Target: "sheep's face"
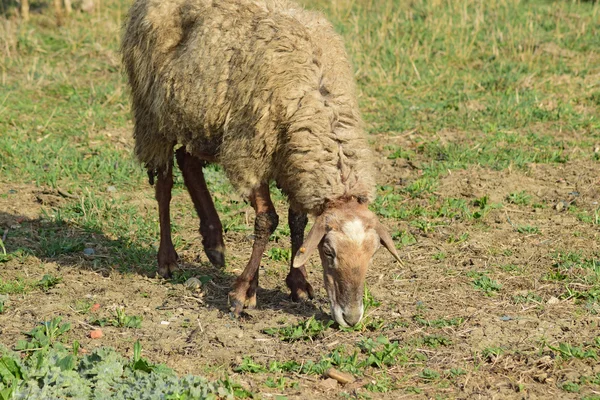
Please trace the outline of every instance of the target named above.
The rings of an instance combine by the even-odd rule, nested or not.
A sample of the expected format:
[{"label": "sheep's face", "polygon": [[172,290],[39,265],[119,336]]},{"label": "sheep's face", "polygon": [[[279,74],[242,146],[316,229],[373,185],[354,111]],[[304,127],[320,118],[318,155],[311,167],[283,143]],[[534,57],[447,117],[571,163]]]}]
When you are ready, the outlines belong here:
[{"label": "sheep's face", "polygon": [[363,290],[368,267],[374,254],[382,244],[399,259],[390,236],[374,215],[364,204],[350,203],[328,210],[317,218],[313,227],[307,237],[302,248],[294,260],[294,266],[298,267],[305,264],[313,250],[318,249],[323,266],[324,282],[330,302],[332,317],[342,326],[353,326],[359,323],[363,316]]}]

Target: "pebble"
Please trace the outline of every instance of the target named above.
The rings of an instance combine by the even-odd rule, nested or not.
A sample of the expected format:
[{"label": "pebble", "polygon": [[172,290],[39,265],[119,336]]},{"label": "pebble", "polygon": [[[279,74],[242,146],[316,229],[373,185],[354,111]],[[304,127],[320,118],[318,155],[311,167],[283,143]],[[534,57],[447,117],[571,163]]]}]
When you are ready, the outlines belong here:
[{"label": "pebble", "polygon": [[115,186],[108,186],[107,188],[107,192],[116,192],[117,190]]},{"label": "pebble", "polygon": [[197,289],[201,287],[202,286],[202,282],[197,278],[194,277],[190,278],[184,283],[185,287],[191,290]]},{"label": "pebble", "polygon": [[84,255],[89,256],[93,255],[95,252],[96,251],[92,248],[85,248],[83,251]]},{"label": "pebble", "polygon": [[103,337],[103,333],[101,329],[95,329],[97,330],[92,330],[89,334],[90,338],[93,339],[98,339]]}]

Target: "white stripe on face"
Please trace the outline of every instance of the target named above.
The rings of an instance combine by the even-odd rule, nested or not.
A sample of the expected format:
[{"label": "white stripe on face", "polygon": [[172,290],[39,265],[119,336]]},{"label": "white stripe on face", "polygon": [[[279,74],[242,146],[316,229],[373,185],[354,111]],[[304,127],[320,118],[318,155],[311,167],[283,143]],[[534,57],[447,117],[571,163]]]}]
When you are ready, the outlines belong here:
[{"label": "white stripe on face", "polygon": [[362,244],[365,239],[366,234],[363,223],[360,219],[354,219],[353,221],[349,221],[344,223],[342,227],[342,231],[349,239],[358,244]]}]

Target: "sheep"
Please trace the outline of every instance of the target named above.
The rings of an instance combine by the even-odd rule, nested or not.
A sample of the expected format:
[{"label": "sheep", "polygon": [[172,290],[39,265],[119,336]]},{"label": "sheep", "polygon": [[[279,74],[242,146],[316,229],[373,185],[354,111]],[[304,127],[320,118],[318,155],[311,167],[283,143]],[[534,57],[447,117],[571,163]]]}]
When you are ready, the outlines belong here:
[{"label": "sheep", "polygon": [[[246,308],[255,308],[259,265],[270,236],[278,225],[278,216],[269,195],[269,183],[274,181],[287,197],[293,259],[286,280],[293,301],[314,297],[313,287],[307,282],[305,264],[317,249],[324,268],[324,283],[330,301],[332,317],[342,326],[355,326],[363,316],[362,297],[366,270],[381,243],[400,261],[390,234],[367,207],[375,196],[375,176],[372,155],[367,142],[357,104],[352,70],[341,39],[324,17],[284,0],[135,0],[125,21],[121,50],[126,73],[131,90],[134,125],[135,153],[147,169],[151,185],[156,180],[155,193],[159,208],[160,240],[158,255],[158,274],[168,278],[177,266],[177,255],[171,240],[169,208],[174,154],[199,217],[204,250],[212,265],[223,267],[225,260],[222,227],[201,170],[208,163],[219,163],[234,187],[250,202],[256,213],[252,253],[244,271],[236,280],[228,297],[232,312],[237,316]],[[314,225],[303,240],[309,213],[315,217]]]}]

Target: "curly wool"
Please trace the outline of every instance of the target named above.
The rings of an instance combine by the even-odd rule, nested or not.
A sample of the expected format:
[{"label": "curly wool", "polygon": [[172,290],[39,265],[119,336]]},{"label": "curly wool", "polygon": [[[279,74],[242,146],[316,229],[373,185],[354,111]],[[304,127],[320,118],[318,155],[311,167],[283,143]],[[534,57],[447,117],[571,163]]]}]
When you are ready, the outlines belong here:
[{"label": "curly wool", "polygon": [[364,202],[373,200],[375,189],[374,170],[357,105],[352,71],[342,42],[331,26],[320,14],[307,11],[288,1],[250,0],[137,0],[129,11],[122,44],[122,57],[132,90],[136,156],[150,169],[167,168],[172,161],[174,145],[182,144],[189,153],[200,158],[216,160],[223,168],[234,187],[246,196],[262,183],[274,180],[288,197],[292,207],[298,211],[318,213],[330,202],[343,197],[355,197]]}]

